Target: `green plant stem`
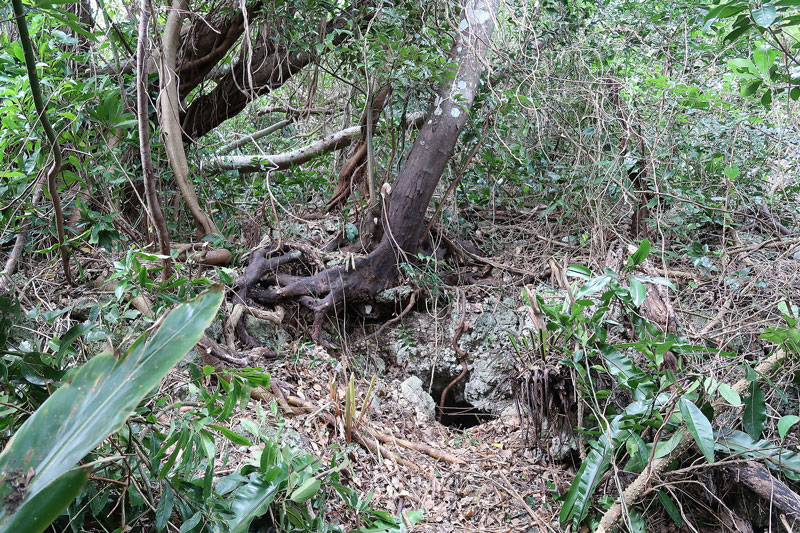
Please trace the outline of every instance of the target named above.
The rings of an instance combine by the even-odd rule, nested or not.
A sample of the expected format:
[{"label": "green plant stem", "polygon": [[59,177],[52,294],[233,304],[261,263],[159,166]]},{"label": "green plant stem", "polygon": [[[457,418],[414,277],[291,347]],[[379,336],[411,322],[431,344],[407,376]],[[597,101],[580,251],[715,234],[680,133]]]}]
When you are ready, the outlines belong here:
[{"label": "green plant stem", "polygon": [[54,161],[52,166],[47,173],[48,187],[54,207],[59,249],[66,280],[71,286],[75,286],[69,267],[69,254],[65,244],[65,233],[62,208],[56,184],[56,176],[60,173],[62,165],[62,158],[61,149],[55,133],[47,116],[36,67],[36,60],[25,17],[22,0],[12,0],[16,23],[18,28],[21,46],[22,46],[31,90],[37,114],[49,142]]}]

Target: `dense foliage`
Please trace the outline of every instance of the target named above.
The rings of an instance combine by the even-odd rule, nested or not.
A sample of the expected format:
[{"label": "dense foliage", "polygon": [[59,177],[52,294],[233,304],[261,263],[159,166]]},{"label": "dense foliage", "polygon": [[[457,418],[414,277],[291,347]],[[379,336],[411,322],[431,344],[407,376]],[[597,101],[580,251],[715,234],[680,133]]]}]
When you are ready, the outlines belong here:
[{"label": "dense foliage", "polygon": [[[452,49],[470,18],[449,2],[214,1],[24,0],[21,20],[9,5],[0,6],[0,248],[0,421],[0,530],[56,530],[291,531],[405,531],[424,517],[413,510],[400,516],[372,507],[370,491],[357,491],[344,480],[350,450],[343,446],[329,465],[283,440],[281,403],[252,407],[253,391],[270,389],[270,375],[261,368],[229,368],[196,358],[184,364],[190,380],[173,391],[159,382],[192,348],[212,321],[228,319],[247,294],[245,266],[267,247],[289,263],[304,257],[297,271],[273,274],[270,301],[330,267],[353,271],[392,230],[382,230],[403,168],[415,160],[419,130],[441,113],[442,87],[460,87]],[[800,205],[798,100],[800,96],[800,2],[791,0],[707,2],[551,0],[537,2],[501,1],[487,57],[473,60],[479,83],[466,119],[427,212],[407,215],[426,235],[416,250],[392,249],[392,285],[409,285],[413,300],[444,301],[451,285],[471,283],[478,264],[520,275],[514,297],[537,319],[529,338],[513,339],[525,373],[556,366],[572,377],[574,401],[565,401],[580,452],[573,482],[557,499],[561,527],[602,526],[628,483],[657,464],[680,473],[679,454],[692,447],[694,458],[710,466],[721,457],[758,460],[791,488],[800,481],[791,393],[798,385],[790,364],[800,353],[797,270]],[[347,345],[338,311],[358,309],[362,327],[386,313],[360,285],[342,283],[343,298],[290,294],[311,317],[297,313],[301,342]],[[665,514],[677,528],[689,522],[691,494],[667,482],[623,505],[623,528],[645,531],[645,514]],[[643,309],[651,298],[677,299],[686,324],[660,323]],[[545,435],[543,404],[525,400],[521,418]],[[527,288],[545,268],[563,287],[546,295]],[[154,200],[162,213],[171,250],[163,251]],[[232,454],[253,454],[233,471],[219,471]],[[154,12],[144,34],[137,28],[144,4]],[[154,175],[140,153],[145,126]],[[136,71],[137,44],[147,52],[144,71]],[[344,142],[314,146],[358,126]],[[346,399],[348,447],[355,405]],[[613,494],[597,494],[610,477],[617,483]],[[178,73],[172,110],[167,79]],[[169,31],[179,39],[169,67]],[[213,231],[204,231],[196,211],[208,215]],[[252,350],[243,334],[228,346]],[[328,217],[312,231],[302,224]],[[137,110],[137,91],[150,105]],[[332,503],[347,511],[327,516]],[[722,322],[725,334],[708,336]],[[102,291],[93,301],[81,292]],[[453,88],[455,104],[467,100]]]}]

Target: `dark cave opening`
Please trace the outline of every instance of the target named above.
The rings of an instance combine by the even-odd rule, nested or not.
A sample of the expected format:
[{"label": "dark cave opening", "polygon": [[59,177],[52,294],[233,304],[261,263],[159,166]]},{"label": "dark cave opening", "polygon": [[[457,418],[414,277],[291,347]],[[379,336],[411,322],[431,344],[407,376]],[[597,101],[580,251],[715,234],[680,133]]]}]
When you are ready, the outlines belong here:
[{"label": "dark cave opening", "polygon": [[448,393],[444,403],[443,408],[440,414],[439,405],[442,389],[433,388],[432,395],[437,404],[437,417],[441,416],[440,423],[445,426],[462,430],[471,428],[495,418],[490,412],[477,408],[463,398],[463,394],[458,395],[451,389]]}]

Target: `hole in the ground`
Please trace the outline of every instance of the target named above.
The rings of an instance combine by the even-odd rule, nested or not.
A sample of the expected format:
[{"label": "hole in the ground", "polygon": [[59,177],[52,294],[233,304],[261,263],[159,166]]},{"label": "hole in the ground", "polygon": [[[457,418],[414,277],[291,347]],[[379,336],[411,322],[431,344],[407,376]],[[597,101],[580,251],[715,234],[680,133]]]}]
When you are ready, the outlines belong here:
[{"label": "hole in the ground", "polygon": [[[459,400],[453,390],[451,389],[446,397],[442,412],[441,421],[442,425],[458,429],[467,429],[481,424],[495,418],[492,414],[487,411],[482,410],[475,407],[464,399]],[[439,415],[438,410],[438,406],[442,391],[434,388],[432,394],[437,404],[437,416]]]}]

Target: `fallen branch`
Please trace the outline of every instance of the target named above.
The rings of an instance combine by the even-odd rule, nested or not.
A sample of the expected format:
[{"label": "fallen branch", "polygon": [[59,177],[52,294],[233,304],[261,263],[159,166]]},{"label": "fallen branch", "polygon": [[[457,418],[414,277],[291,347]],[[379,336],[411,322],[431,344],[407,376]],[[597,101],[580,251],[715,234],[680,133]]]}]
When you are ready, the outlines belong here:
[{"label": "fallen branch", "polygon": [[[637,501],[645,491],[652,477],[656,477],[663,473],[672,461],[690,447],[693,442],[692,432],[686,431],[676,448],[670,453],[663,457],[654,459],[643,472],[626,488],[621,496],[604,514],[595,533],[603,533],[610,532],[621,516],[623,507],[627,507]],[[775,364],[785,358],[784,350],[777,350],[754,369],[760,375],[769,373]],[[733,390],[740,394],[744,393],[751,382],[746,379],[742,379],[733,386]],[[721,399],[714,403],[714,409],[718,416],[724,409],[725,404]]]},{"label": "fallen branch", "polygon": [[[432,458],[454,464],[464,464],[465,460],[426,444],[413,442],[387,434],[370,427],[366,432],[374,439],[388,445],[396,445],[428,455]],[[426,473],[420,466],[405,459],[384,448],[378,448],[377,442],[372,442],[357,432],[352,432],[352,439],[375,453],[379,453],[392,461],[419,472]],[[279,404],[286,403],[284,410],[288,409],[290,414],[299,414],[294,410],[299,407],[306,413],[312,413],[316,411],[315,407],[310,403],[300,398],[293,396],[286,396],[277,384],[273,384],[273,394],[278,398]],[[335,417],[331,413],[320,412],[327,425],[335,428],[337,425]]]},{"label": "fallen branch", "polygon": [[240,139],[222,146],[218,151],[219,154],[224,154],[245,145],[269,135],[285,127],[294,121],[290,119],[285,119],[273,124],[268,127],[246,136]]},{"label": "fallen branch", "polygon": [[753,461],[743,462],[745,463],[724,465],[719,468],[727,478],[746,487],[794,521],[800,521],[800,497],[788,486],[773,476],[765,466]]},{"label": "fallen branch", "polygon": [[[367,439],[358,432],[353,432],[351,436],[354,441],[371,451],[388,459],[397,464],[400,464],[412,470],[427,474],[420,466],[395,454],[388,449],[380,448],[377,441],[371,441]],[[302,399],[293,396],[289,396],[285,399],[289,405],[299,407],[309,413],[314,412],[314,406]],[[337,427],[336,419],[332,414],[324,412],[318,412],[328,426],[335,428]]]},{"label": "fallen branch", "polygon": [[203,168],[207,173],[217,173],[229,170],[236,170],[242,173],[268,170],[272,171],[286,169],[294,165],[298,165],[308,161],[320,154],[341,149],[350,145],[361,133],[361,126],[353,126],[330,135],[301,148],[278,154],[270,155],[213,156],[208,160],[204,161]]}]

